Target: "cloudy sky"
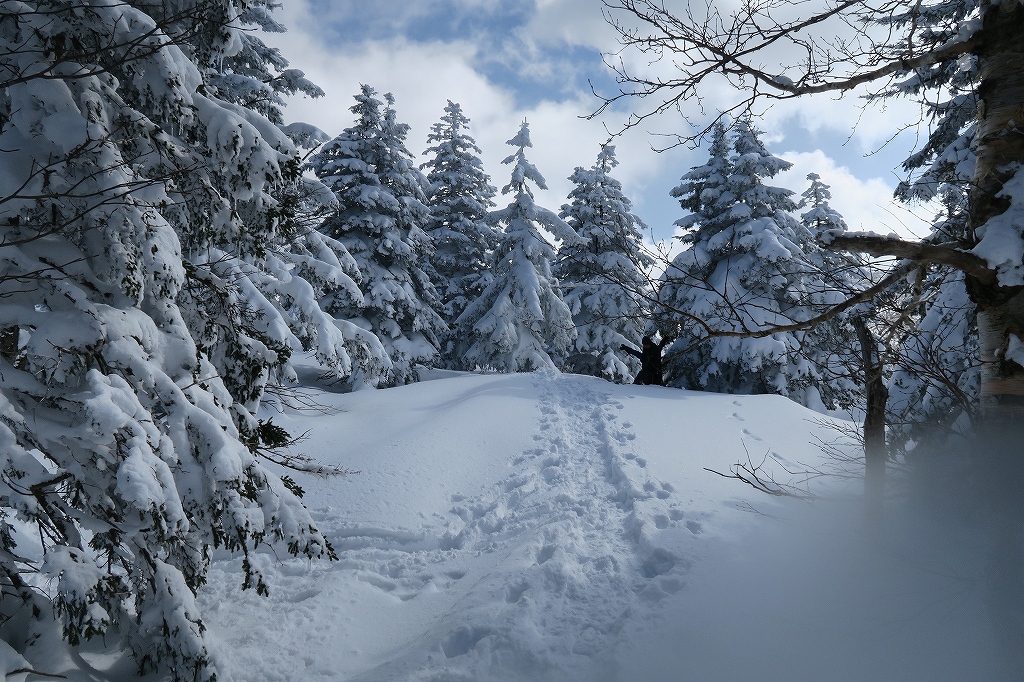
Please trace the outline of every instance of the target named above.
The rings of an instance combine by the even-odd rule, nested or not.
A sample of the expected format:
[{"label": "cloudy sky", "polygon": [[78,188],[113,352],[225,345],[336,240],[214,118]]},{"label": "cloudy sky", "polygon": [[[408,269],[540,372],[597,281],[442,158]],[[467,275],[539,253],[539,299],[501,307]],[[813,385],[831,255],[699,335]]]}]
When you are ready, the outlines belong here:
[{"label": "cloudy sky", "polygon": [[[547,179],[550,191],[537,193],[538,203],[557,212],[571,187],[567,179],[576,166],[591,166],[610,131],[619,131],[633,103],[627,102],[593,120],[583,119],[601,103],[590,91],[613,92],[615,84],[601,56],[620,49],[615,35],[603,18],[600,0],[285,0],[277,18],[289,28],[287,34],[266,36],[267,42],[280,47],[290,62],[328,93],[323,99],[293,98],[286,113],[288,120],[315,124],[333,137],[354,122],[349,108],[361,83],[395,95],[398,118],[412,127],[407,144],[415,154],[424,151],[430,126],[439,119],[448,100],[458,102],[471,120],[471,132],[482,150],[485,168],[497,188],[507,184],[509,168],[500,163],[513,149],[505,144],[528,119],[534,147],[527,155]],[[775,182],[800,193],[807,187],[806,174],[816,171],[833,189],[833,206],[843,214],[852,229],[913,234],[922,232],[920,220],[890,201],[900,162],[914,143],[914,130],[893,139],[895,121],[913,120],[917,105],[897,102],[863,111],[856,96],[838,100],[827,96],[775,106],[758,122],[770,151],[796,164]],[[691,133],[686,122],[674,112],[647,122],[644,128],[629,131],[614,142],[621,165],[615,174],[633,201],[635,211],[652,229],[656,240],[672,236],[672,223],[684,214],[669,192],[685,171],[706,161],[707,150],[679,147],[659,153],[651,148],[665,146],[666,135]],[[700,116],[695,104],[690,116]],[[927,218],[930,209],[916,211]]]}]

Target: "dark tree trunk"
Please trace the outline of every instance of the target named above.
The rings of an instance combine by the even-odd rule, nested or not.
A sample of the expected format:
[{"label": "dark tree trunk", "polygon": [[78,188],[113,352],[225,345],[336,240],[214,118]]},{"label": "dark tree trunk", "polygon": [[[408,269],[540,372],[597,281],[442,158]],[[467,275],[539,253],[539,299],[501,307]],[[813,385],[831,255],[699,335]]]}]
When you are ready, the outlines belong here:
[{"label": "dark tree trunk", "polygon": [[869,514],[874,517],[881,513],[884,495],[886,474],[886,438],[885,434],[886,422],[885,414],[888,394],[883,378],[883,367],[877,351],[877,344],[863,317],[854,317],[853,323],[861,349],[861,355],[866,391],[866,414],[863,429],[865,456],[865,500]]},{"label": "dark tree trunk", "polygon": [[0,329],[0,355],[12,363],[14,363],[18,354],[20,330],[17,325]]}]

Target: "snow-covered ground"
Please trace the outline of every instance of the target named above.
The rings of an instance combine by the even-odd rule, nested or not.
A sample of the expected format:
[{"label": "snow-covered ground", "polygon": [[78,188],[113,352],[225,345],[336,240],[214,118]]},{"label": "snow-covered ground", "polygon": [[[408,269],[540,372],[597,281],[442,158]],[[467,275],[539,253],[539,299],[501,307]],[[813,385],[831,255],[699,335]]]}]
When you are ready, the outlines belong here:
[{"label": "snow-covered ground", "polygon": [[463,375],[435,372],[428,381],[392,389],[341,394],[314,388],[303,394],[305,409],[284,408],[270,415],[293,434],[309,431],[304,453],[361,472],[342,478],[298,478],[313,516],[339,553],[339,561],[312,564],[264,553],[255,558],[271,587],[268,599],[241,589],[241,561],[224,557],[216,561],[199,600],[227,671],[236,682],[292,681],[677,680],[984,680],[993,655],[976,536],[908,513],[884,532],[864,533],[855,485],[828,478],[814,482],[824,497],[812,502],[773,498],[714,474],[748,458],[787,481],[789,471],[828,464],[816,442],[839,437],[823,418],[781,397],[705,394],[651,386],[619,386],[594,378],[545,372],[508,375]]}]

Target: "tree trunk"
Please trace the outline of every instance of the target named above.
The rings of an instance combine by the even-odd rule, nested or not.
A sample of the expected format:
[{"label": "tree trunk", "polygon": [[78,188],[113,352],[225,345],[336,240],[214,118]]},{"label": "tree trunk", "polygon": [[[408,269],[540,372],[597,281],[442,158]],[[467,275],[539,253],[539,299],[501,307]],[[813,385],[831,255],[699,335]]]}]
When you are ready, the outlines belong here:
[{"label": "tree trunk", "polygon": [[870,518],[877,518],[882,514],[886,474],[886,441],[885,434],[886,422],[885,413],[888,393],[883,380],[882,366],[877,351],[877,344],[863,317],[854,317],[853,323],[860,345],[866,392],[866,414],[863,429],[865,456],[865,503]]},{"label": "tree trunk", "polygon": [[0,355],[13,364],[18,354],[19,346],[20,328],[16,325],[0,329]]},{"label": "tree trunk", "polygon": [[980,349],[981,371],[981,410],[984,421],[1005,422],[1010,423],[1020,420],[1024,406],[1024,369],[1017,363],[1004,357],[1010,343],[1010,335],[1014,334],[1024,341],[1024,292],[1020,292],[998,305],[979,306],[977,317]]},{"label": "tree trunk", "polygon": [[[990,0],[982,9],[982,39],[975,55],[978,60],[979,86],[978,126],[975,141],[976,166],[971,185],[969,223],[975,237],[990,219],[1006,212],[1010,207],[1010,198],[997,196],[1004,186],[1020,169],[1024,156],[1024,135],[1019,131],[1024,119],[1024,43],[1021,39],[1021,28],[1024,24],[1024,4],[1016,2],[994,2]],[[1000,420],[1009,417],[1024,418],[1024,367],[1005,360],[1003,355],[1012,332],[1024,339],[1024,303],[1021,286],[1001,286],[996,282],[984,282],[968,274],[967,280],[969,292],[977,307],[983,369],[981,390],[983,415]],[[1019,226],[1024,232],[1024,215],[1020,215]]]},{"label": "tree trunk", "polygon": [[[1024,367],[1005,357],[1013,334],[1024,341],[1024,287],[982,283],[968,276],[969,291],[978,308],[978,322],[981,359],[981,428],[971,456],[977,467],[980,498],[988,511],[993,543],[989,560],[989,602],[993,628],[998,642],[998,679],[1018,679],[1024,664],[1024,498],[1024,458],[1021,451],[1024,440]],[[1020,30],[1024,23],[1024,4],[1010,0],[1000,3],[989,0],[982,8],[982,39],[976,54],[979,70],[979,116],[975,148],[977,160],[970,196],[970,224],[976,234],[992,218],[1014,209],[1022,214],[1010,218],[1013,225],[1024,233],[1024,211],[1011,206],[1010,198],[997,196],[1014,174],[1024,172],[1024,133],[1024,41]]]}]

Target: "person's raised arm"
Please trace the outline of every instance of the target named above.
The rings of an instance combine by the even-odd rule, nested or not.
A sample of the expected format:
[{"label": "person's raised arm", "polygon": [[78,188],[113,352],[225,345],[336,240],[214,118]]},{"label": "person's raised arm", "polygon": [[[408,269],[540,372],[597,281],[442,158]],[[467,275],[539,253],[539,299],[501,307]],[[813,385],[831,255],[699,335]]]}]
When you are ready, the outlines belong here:
[{"label": "person's raised arm", "polygon": [[630,347],[624,344],[620,345],[620,350],[625,352],[637,358],[642,358],[641,352]]}]

